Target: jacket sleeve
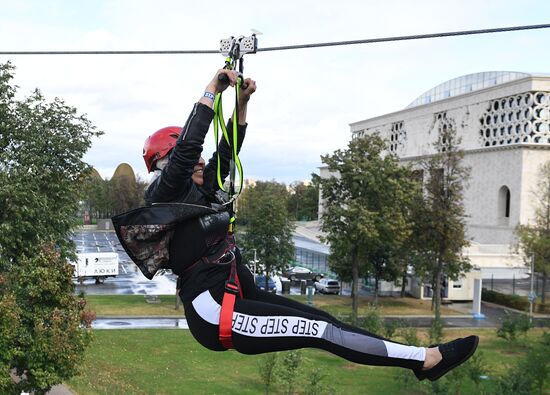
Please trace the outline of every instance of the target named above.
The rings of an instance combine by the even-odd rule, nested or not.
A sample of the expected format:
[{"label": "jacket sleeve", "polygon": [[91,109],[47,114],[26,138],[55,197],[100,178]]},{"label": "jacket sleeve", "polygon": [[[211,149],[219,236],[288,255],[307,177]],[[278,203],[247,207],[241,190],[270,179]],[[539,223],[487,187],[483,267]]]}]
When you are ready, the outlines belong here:
[{"label": "jacket sleeve", "polygon": [[[219,152],[220,164],[220,175],[223,182],[229,173],[229,166],[232,155],[232,150],[223,136],[222,136],[218,145],[217,151],[213,154],[205,168],[203,175],[204,180],[204,184],[203,188],[209,192],[212,193],[220,189],[218,184],[217,177],[218,151]],[[237,151],[239,153],[246,133],[247,124],[243,125],[238,125],[237,130]],[[226,126],[231,143],[233,143],[233,124],[231,118]]]},{"label": "jacket sleeve", "polygon": [[169,161],[162,171],[160,176],[150,185],[145,194],[145,200],[148,205],[154,202],[167,202],[174,201],[178,197],[188,193],[191,188],[193,182],[191,178],[193,173],[194,166],[198,164],[203,147],[204,140],[214,115],[213,110],[204,104],[196,103],[176,143],[176,145],[170,154]]}]

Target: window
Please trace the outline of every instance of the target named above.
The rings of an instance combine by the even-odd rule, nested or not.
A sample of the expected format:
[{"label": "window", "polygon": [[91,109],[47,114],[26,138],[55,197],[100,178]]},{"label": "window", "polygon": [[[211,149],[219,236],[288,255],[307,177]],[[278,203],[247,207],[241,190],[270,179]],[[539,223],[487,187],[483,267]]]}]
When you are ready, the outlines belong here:
[{"label": "window", "polygon": [[[490,101],[486,110],[480,119],[480,142],[482,146],[487,147],[524,143],[547,144],[550,140],[550,101],[546,99],[550,92],[538,91],[536,92],[528,92],[518,95],[510,96]],[[493,133],[489,134],[483,133],[488,127],[501,131],[506,130],[508,134],[500,133]]]},{"label": "window", "polygon": [[416,169],[418,170],[413,170],[411,176],[412,180],[419,182],[421,184],[423,184],[424,178],[424,170],[420,169]]},{"label": "window", "polygon": [[404,129],[404,125],[403,121],[398,121],[400,122],[395,122],[391,124],[389,148],[390,152],[397,153],[403,149],[407,136],[406,130]]},{"label": "window", "polygon": [[510,216],[510,210],[511,196],[510,189],[506,186],[502,186],[499,191],[498,198],[498,218],[504,218],[508,219]]}]

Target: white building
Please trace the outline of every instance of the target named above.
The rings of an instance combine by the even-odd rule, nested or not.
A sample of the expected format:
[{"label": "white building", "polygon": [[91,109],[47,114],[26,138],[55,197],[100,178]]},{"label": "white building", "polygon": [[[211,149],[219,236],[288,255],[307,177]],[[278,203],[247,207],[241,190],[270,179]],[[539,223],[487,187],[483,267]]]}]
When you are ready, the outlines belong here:
[{"label": "white building", "polygon": [[[404,109],[384,115],[350,124],[353,139],[377,132],[390,142],[390,151],[396,153],[402,162],[413,162],[435,153],[433,145],[440,129],[454,122],[458,133],[462,140],[461,147],[465,153],[464,164],[471,168],[471,177],[465,189],[464,202],[467,215],[467,235],[472,244],[465,252],[470,258],[472,264],[481,268],[483,278],[501,278],[521,275],[526,269],[523,259],[514,252],[515,228],[519,223],[526,224],[534,215],[534,201],[532,193],[537,183],[538,168],[550,158],[550,76],[513,72],[499,72],[493,71],[462,76],[440,84],[420,96]],[[329,176],[328,171],[325,167],[321,172],[321,176]]]}]

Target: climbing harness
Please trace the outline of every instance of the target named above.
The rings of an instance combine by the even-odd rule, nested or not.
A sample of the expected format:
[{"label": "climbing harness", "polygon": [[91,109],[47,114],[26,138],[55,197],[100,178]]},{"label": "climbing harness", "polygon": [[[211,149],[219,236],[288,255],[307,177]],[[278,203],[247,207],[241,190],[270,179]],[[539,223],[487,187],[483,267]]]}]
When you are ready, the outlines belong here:
[{"label": "climbing harness", "polygon": [[[225,284],[224,294],[221,307],[219,326],[219,340],[226,349],[234,348],[232,340],[232,323],[234,307],[237,296],[242,297],[242,291],[237,273],[237,268],[235,256],[233,252],[234,246],[234,224],[235,220],[234,202],[237,196],[241,193],[243,184],[243,168],[238,156],[238,145],[237,134],[239,107],[239,97],[240,89],[246,89],[243,78],[244,66],[243,55],[247,53],[255,53],[257,49],[257,40],[255,35],[248,37],[241,36],[236,38],[232,37],[220,41],[220,52],[226,57],[224,69],[235,70],[238,64],[238,76],[235,88],[235,105],[232,118],[233,134],[231,140],[224,122],[222,103],[222,94],[218,93],[215,98],[214,105],[214,130],[215,144],[218,145],[218,127],[221,127],[224,138],[231,150],[231,159],[229,165],[229,187],[226,192],[221,175],[221,163],[218,149],[217,172],[217,181],[221,190],[228,193],[228,201],[230,216],[230,221],[227,238],[231,241],[232,246],[227,253],[231,255],[229,277]],[[229,83],[227,75],[221,73],[218,77],[223,83]],[[235,180],[236,172],[239,172],[239,184],[238,191],[235,190]],[[218,264],[227,264],[222,261]]]},{"label": "climbing harness", "polygon": [[231,251],[232,258],[229,263],[230,267],[230,274],[228,279],[225,283],[224,295],[223,297],[220,314],[219,331],[219,340],[224,347],[228,349],[233,348],[232,335],[232,324],[234,307],[237,296],[243,298],[242,291],[237,273],[236,263],[236,259],[233,253]]}]

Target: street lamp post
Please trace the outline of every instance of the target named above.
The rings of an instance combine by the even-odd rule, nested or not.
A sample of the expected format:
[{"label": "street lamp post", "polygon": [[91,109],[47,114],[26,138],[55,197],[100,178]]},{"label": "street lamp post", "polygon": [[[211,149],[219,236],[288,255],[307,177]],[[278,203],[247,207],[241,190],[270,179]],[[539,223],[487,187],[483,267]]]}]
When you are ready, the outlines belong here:
[{"label": "street lamp post", "polygon": [[252,249],[252,250],[254,253],[253,268],[253,272],[254,276],[256,275],[257,263],[257,251],[256,249]]},{"label": "street lamp post", "polygon": [[534,292],[534,275],[535,277],[534,268],[534,253],[531,257],[531,270],[530,293],[528,298],[530,303],[530,322],[532,322],[533,316],[533,308],[534,302],[536,298],[536,294]]}]

